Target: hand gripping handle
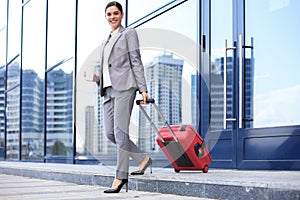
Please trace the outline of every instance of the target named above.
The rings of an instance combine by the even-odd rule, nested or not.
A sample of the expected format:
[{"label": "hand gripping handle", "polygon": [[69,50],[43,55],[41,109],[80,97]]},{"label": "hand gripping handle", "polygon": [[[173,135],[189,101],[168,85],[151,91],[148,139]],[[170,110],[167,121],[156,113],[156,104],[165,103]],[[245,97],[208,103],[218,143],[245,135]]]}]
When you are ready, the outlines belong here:
[{"label": "hand gripping handle", "polygon": [[[158,114],[159,114],[160,118],[164,120],[164,123],[170,132],[176,142],[178,142],[178,141],[171,127],[161,112],[158,107],[155,103],[155,101],[156,100],[148,98],[146,102],[147,104],[152,103],[154,107]],[[157,133],[162,142],[165,142],[161,135],[160,134],[159,130],[156,126],[153,121],[142,106],[141,102],[143,102],[143,100],[136,100],[136,104],[139,105],[140,109],[145,116],[151,124],[151,125]]]},{"label": "hand gripping handle", "polygon": [[[150,98],[146,100],[146,103],[149,103],[147,104],[151,103],[155,103],[155,100]],[[143,100],[136,100],[136,104],[138,105],[142,104],[140,103],[143,102]]]}]

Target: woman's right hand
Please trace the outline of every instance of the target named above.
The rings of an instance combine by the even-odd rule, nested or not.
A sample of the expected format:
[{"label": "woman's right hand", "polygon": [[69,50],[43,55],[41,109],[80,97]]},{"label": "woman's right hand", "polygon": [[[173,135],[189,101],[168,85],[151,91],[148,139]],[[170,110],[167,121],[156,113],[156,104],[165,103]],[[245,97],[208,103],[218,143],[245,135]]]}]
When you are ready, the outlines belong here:
[{"label": "woman's right hand", "polygon": [[149,99],[150,98],[147,92],[142,92],[143,102],[142,100],[141,104],[147,104],[147,99]]},{"label": "woman's right hand", "polygon": [[95,74],[93,76],[93,80],[91,81],[98,83],[100,80],[99,76]]}]

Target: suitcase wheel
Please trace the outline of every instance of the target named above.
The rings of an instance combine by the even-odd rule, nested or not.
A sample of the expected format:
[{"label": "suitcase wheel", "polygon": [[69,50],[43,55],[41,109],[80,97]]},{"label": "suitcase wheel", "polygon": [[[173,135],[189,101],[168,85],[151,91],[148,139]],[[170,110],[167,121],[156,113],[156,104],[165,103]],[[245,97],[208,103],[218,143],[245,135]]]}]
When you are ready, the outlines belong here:
[{"label": "suitcase wheel", "polygon": [[175,172],[178,173],[180,172],[180,170],[174,169]]},{"label": "suitcase wheel", "polygon": [[208,171],[208,165],[205,165],[203,169],[203,173],[207,173]]}]

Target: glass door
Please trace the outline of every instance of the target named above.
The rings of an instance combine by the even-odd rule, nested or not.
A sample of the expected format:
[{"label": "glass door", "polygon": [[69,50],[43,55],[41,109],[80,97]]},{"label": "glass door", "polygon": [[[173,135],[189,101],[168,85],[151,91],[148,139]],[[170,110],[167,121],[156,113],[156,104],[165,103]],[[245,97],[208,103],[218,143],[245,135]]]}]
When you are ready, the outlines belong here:
[{"label": "glass door", "polygon": [[300,81],[298,77],[300,71],[298,58],[300,41],[299,37],[300,31],[299,26],[296,26],[297,20],[300,16],[298,10],[300,6],[300,2],[295,0],[279,1],[271,0],[267,1],[253,0],[245,0],[240,7],[243,7],[244,13],[240,12],[239,16],[241,27],[238,31],[240,51],[239,55],[240,59],[239,92],[240,96],[239,105],[239,122],[237,158],[238,168],[249,169],[255,168],[262,169],[300,169],[300,151],[299,147],[300,141],[300,130],[299,126],[300,122],[300,107],[299,103],[300,93]]},{"label": "glass door", "polygon": [[[233,40],[233,31],[236,26],[233,22],[233,0],[204,0],[202,6],[203,10],[202,41],[203,52],[202,59],[202,69],[201,73],[203,81],[202,82],[202,113],[201,117],[202,125],[201,133],[206,132],[205,139],[210,150],[213,160],[212,167],[216,166],[226,168],[234,168],[236,165],[236,125],[237,121],[236,110],[236,95],[237,91],[236,84],[236,46],[236,41]],[[208,88],[208,93],[204,96],[206,88]]]},{"label": "glass door", "polygon": [[201,67],[202,77],[207,86],[209,92],[205,96],[205,84],[202,84],[201,91],[202,99],[201,132],[206,132],[205,139],[213,159],[212,167],[247,169],[300,169],[300,127],[299,88],[299,71],[297,55],[299,55],[299,41],[300,28],[294,24],[300,16],[297,10],[300,6],[299,1],[274,1],[246,0],[242,1],[232,0],[202,0],[202,63]]}]

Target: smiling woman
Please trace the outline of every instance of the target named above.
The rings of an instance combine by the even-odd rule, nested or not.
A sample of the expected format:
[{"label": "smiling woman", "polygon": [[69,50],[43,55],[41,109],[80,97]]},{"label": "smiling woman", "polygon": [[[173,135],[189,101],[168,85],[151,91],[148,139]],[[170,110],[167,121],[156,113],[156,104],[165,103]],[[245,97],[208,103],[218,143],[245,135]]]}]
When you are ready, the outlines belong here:
[{"label": "smiling woman", "polygon": [[[130,128],[129,130],[132,109],[137,90],[140,94],[144,104],[149,97],[147,91],[146,80],[144,74],[144,67],[141,59],[138,36],[135,30],[131,28],[124,28],[121,24],[124,15],[121,3],[114,1],[107,4],[105,10],[105,14],[107,21],[111,28],[110,36],[103,41],[100,47],[99,69],[99,73],[94,75],[93,79],[100,87],[100,94],[103,98],[103,108],[104,130],[108,139],[117,146],[117,159],[116,176],[111,188],[103,192],[108,193],[118,193],[125,183],[127,188],[128,184],[129,158],[132,158],[139,166],[139,170],[130,174],[132,175],[142,175],[147,167],[152,163],[151,158],[143,154],[141,150],[137,146],[130,138]],[[120,51],[118,46],[126,47],[126,51]]]}]

